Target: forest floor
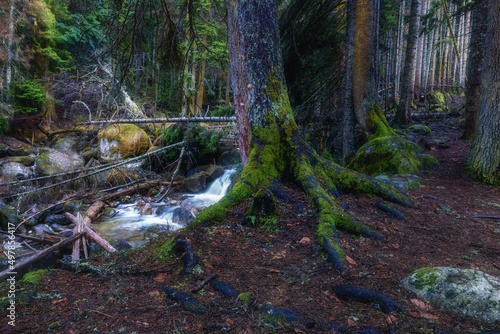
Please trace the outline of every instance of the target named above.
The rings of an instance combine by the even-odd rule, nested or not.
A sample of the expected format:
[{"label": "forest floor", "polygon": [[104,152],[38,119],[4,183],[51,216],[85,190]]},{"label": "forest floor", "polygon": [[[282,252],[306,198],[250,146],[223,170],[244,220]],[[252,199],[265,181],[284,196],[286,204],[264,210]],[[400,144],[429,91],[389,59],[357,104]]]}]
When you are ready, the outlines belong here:
[{"label": "forest floor", "polygon": [[[135,274],[116,273],[103,276],[76,273],[68,269],[54,270],[38,283],[23,283],[22,290],[36,292],[36,298],[28,301],[18,300],[16,307],[16,327],[8,327],[5,313],[1,315],[0,332],[27,333],[267,333],[321,333],[334,332],[326,323],[369,327],[383,333],[436,333],[442,331],[457,333],[478,332],[493,329],[478,321],[464,318],[432,308],[416,295],[403,287],[401,282],[412,270],[424,267],[448,266],[478,269],[500,278],[500,220],[473,218],[474,215],[500,215],[500,188],[482,184],[466,177],[464,169],[469,150],[468,143],[458,138],[462,131],[446,125],[433,124],[434,136],[448,136],[446,145],[433,145],[430,139],[427,151],[439,160],[441,167],[421,175],[423,184],[408,191],[416,208],[397,207],[406,218],[397,220],[373,206],[380,199],[359,194],[343,194],[339,201],[360,220],[381,234],[387,241],[383,242],[349,235],[341,232],[339,236],[348,259],[345,270],[341,273],[333,269],[314,243],[316,216],[309,201],[297,187],[289,184],[285,190],[294,202],[278,202],[278,230],[239,225],[250,202],[233,207],[223,224],[203,227],[183,233],[191,243],[199,263],[192,274],[185,276],[179,274],[183,264],[183,257],[159,262],[156,257],[162,237],[138,249],[100,257],[91,261],[96,265],[135,269]],[[254,299],[250,307],[226,298],[208,286],[193,295],[209,312],[200,316],[182,308],[180,304],[167,298],[162,288],[171,287],[187,293],[201,280],[212,273],[217,273],[217,280],[230,284],[240,293],[249,292]],[[337,299],[331,289],[337,284],[351,284],[383,293],[404,307],[409,313],[385,314],[372,305]],[[269,322],[257,306],[268,305],[302,313],[307,322]]]}]

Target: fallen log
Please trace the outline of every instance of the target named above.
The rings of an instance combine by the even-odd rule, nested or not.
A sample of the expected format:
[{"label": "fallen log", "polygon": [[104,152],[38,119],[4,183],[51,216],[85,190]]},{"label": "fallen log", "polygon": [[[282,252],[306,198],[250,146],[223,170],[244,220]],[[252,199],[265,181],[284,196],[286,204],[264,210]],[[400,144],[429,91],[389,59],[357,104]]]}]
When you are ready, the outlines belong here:
[{"label": "fallen log", "polygon": [[43,258],[51,253],[68,244],[80,238],[84,233],[79,233],[81,234],[76,234],[72,236],[62,240],[54,245],[42,250],[30,257],[1,272],[0,273],[0,281],[2,281],[9,276],[13,276],[16,275],[18,271],[25,268],[31,264]]},{"label": "fallen log", "polygon": [[110,124],[127,123],[131,124],[150,123],[206,123],[219,123],[236,122],[236,117],[181,117],[179,118],[163,118],[141,119],[128,119],[114,120],[94,121],[90,121],[81,123],[77,123],[77,125],[85,125]]},{"label": "fallen log", "polygon": [[[116,252],[116,250],[108,241],[101,237],[88,226],[87,225],[83,225],[83,229],[84,235],[85,235],[92,239],[106,250],[109,252]],[[78,218],[73,215],[67,212],[63,214],[74,223],[78,225]]]}]

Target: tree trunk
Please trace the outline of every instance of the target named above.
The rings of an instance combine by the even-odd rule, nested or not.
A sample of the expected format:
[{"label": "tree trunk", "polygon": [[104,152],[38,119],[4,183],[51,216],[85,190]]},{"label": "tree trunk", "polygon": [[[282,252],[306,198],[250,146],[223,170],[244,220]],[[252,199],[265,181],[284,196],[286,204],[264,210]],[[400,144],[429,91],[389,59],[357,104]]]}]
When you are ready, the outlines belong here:
[{"label": "tree trunk", "polygon": [[481,87],[480,102],[478,112],[478,117],[474,137],[468,162],[468,166],[471,173],[486,183],[490,183],[496,185],[500,185],[500,1],[490,0],[488,8],[488,27],[485,38],[485,52],[483,65],[484,69],[481,80]]},{"label": "tree trunk", "polygon": [[471,36],[467,69],[466,100],[465,108],[466,112],[466,119],[465,128],[461,138],[472,140],[474,132],[477,116],[477,111],[480,99],[480,94],[481,75],[483,68],[483,53],[485,41],[485,35],[487,28],[487,12],[488,14],[487,0],[480,0],[475,4],[473,11]]},{"label": "tree trunk", "polygon": [[254,195],[260,190],[271,192],[278,187],[282,178],[297,182],[312,200],[319,214],[317,233],[317,241],[323,248],[336,268],[342,268],[345,259],[336,230],[341,229],[354,234],[374,237],[380,239],[378,235],[345,213],[334,199],[340,195],[338,189],[349,190],[372,193],[402,204],[408,204],[406,197],[398,190],[373,178],[345,169],[323,158],[310,148],[302,137],[293,117],[283,73],[275,0],[228,0],[228,8],[229,46],[233,89],[239,135],[239,144],[244,167],[240,179],[222,200],[199,213],[194,224],[210,221],[222,221],[225,217],[228,208]]},{"label": "tree trunk", "polygon": [[400,98],[400,86],[402,65],[403,59],[402,61],[403,56],[404,40],[403,35],[404,37],[404,20],[405,4],[405,0],[402,0],[400,6],[398,18],[398,30],[397,45],[395,50],[396,54],[395,65],[395,72],[393,92],[395,102],[397,103]]},{"label": "tree trunk", "polygon": [[12,80],[12,68],[13,54],[12,50],[14,42],[14,13],[15,5],[14,0],[11,0],[10,3],[9,17],[8,32],[7,51],[6,70],[6,80],[7,102],[9,102],[9,96],[10,84]]},{"label": "tree trunk", "polygon": [[346,0],[346,26],[345,49],[345,68],[344,73],[343,96],[343,158],[345,163],[345,158],[355,152],[358,146],[355,141],[355,116],[353,100],[353,71],[355,20],[355,12],[356,0]]},{"label": "tree trunk", "polygon": [[400,101],[398,105],[396,118],[398,123],[401,125],[406,125],[409,123],[411,110],[411,104],[413,100],[414,71],[416,58],[415,58],[419,26],[420,0],[412,0],[411,4],[410,17],[407,46],[405,60]]},{"label": "tree trunk", "polygon": [[356,119],[366,139],[368,139],[369,135],[366,123],[366,116],[371,106],[379,104],[378,91],[378,75],[377,71],[378,61],[378,28],[379,6],[379,0],[356,0],[355,16],[354,56],[353,71],[353,100]]}]

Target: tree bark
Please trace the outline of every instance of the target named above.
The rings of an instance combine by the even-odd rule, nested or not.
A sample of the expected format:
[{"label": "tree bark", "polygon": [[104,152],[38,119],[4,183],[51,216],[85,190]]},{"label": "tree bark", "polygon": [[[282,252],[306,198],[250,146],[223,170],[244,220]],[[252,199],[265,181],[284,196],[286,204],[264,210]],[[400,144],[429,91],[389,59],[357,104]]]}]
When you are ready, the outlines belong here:
[{"label": "tree bark", "polygon": [[477,116],[477,112],[480,100],[480,95],[481,75],[483,68],[482,62],[483,64],[485,37],[487,26],[487,15],[488,13],[487,0],[479,0],[474,7],[473,11],[471,37],[469,49],[469,55],[467,65],[466,102],[465,106],[466,114],[466,119],[465,128],[461,138],[471,140],[473,137]]},{"label": "tree bark", "polygon": [[13,52],[12,50],[14,42],[14,18],[15,0],[11,0],[10,3],[9,15],[8,34],[7,49],[6,72],[6,80],[7,102],[9,101],[9,96],[10,84],[12,80],[12,70]]},{"label": "tree bark", "polygon": [[357,121],[366,139],[368,139],[369,135],[366,123],[366,116],[371,106],[379,104],[378,91],[378,77],[377,73],[378,59],[378,28],[379,6],[379,0],[356,0],[356,11],[354,45],[353,86],[353,100],[355,113]]},{"label": "tree bark", "polygon": [[399,125],[406,125],[409,123],[411,110],[411,104],[413,100],[414,72],[416,57],[415,59],[419,26],[420,0],[411,0],[410,19],[407,46],[405,58],[403,77],[402,81],[401,98],[398,105],[396,118]]},{"label": "tree bark", "polygon": [[345,67],[344,74],[343,97],[343,158],[345,163],[345,158],[357,150],[357,146],[355,140],[355,116],[353,100],[353,79],[354,45],[355,21],[355,12],[356,0],[346,0],[346,26],[345,49]]},{"label": "tree bark", "polygon": [[468,162],[468,167],[471,173],[476,177],[487,183],[496,185],[500,185],[500,1],[490,0],[488,7],[488,27],[485,38],[484,72],[482,72],[480,102],[478,112],[478,117],[474,137]]},{"label": "tree bark", "polygon": [[262,190],[272,192],[283,178],[297,182],[312,200],[319,214],[317,233],[317,242],[321,245],[336,268],[342,268],[345,257],[336,231],[341,228],[349,233],[380,239],[380,236],[369,229],[344,212],[334,197],[340,196],[339,189],[368,192],[402,204],[408,204],[408,200],[402,192],[375,179],[343,168],[323,158],[310,148],[301,135],[293,117],[284,78],[280,47],[276,8],[274,0],[228,0],[230,56],[233,88],[238,121],[240,150],[245,164],[240,179],[232,188],[227,195],[216,204],[200,212],[194,224],[210,221],[223,221],[229,208],[234,204],[238,204]]}]

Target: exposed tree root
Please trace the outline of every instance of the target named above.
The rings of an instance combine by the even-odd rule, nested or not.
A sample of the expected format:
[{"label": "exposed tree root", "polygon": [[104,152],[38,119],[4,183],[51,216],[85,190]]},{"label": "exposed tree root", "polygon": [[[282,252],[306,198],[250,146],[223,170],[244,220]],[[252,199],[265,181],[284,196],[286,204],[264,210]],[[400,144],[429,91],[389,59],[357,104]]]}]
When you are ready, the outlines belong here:
[{"label": "exposed tree root", "polygon": [[337,233],[339,229],[351,234],[383,240],[382,237],[343,211],[335,198],[340,197],[341,191],[351,191],[375,195],[392,202],[410,207],[410,201],[402,191],[393,186],[369,176],[341,167],[333,162],[321,157],[305,142],[294,124],[289,121],[281,125],[274,123],[254,131],[248,162],[243,171],[240,179],[226,196],[217,204],[201,212],[197,218],[197,222],[216,221],[222,221],[225,217],[227,209],[234,203],[239,204],[243,199],[252,197],[262,189],[270,189],[283,179],[288,179],[296,182],[306,193],[312,201],[319,215],[317,231],[317,240],[335,267],[342,269],[345,258]]},{"label": "exposed tree root", "polygon": [[392,299],[381,293],[373,290],[367,289],[362,289],[358,287],[346,284],[347,285],[340,285],[333,288],[333,292],[335,293],[338,298],[346,300],[352,300],[360,302],[365,303],[373,304],[378,306],[382,312],[387,313],[398,311],[407,314],[407,311],[398,304],[392,300]]}]

